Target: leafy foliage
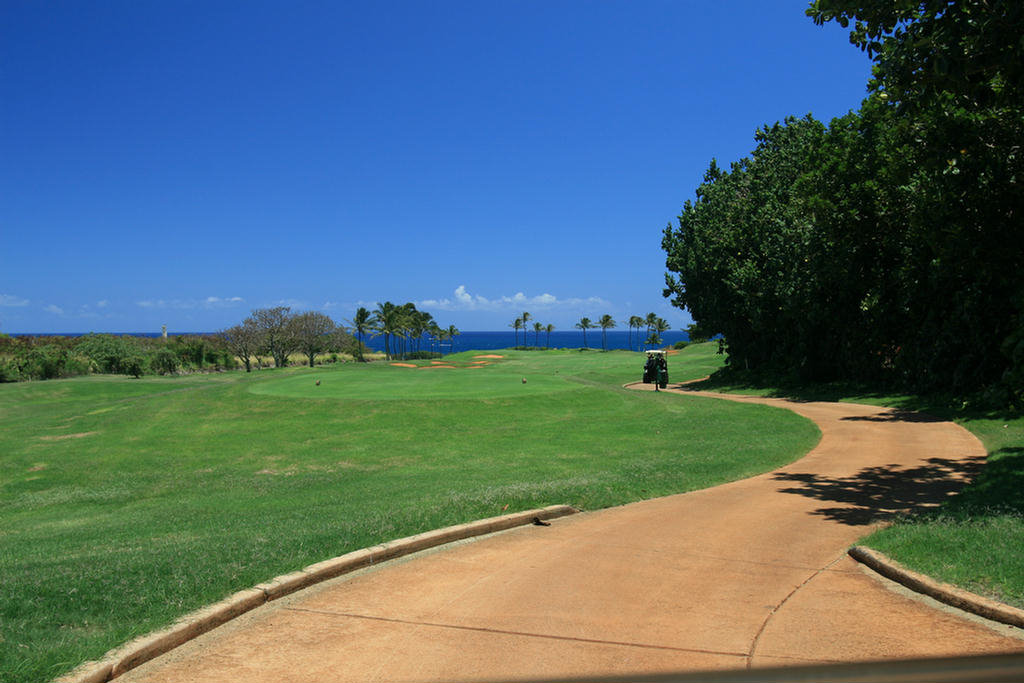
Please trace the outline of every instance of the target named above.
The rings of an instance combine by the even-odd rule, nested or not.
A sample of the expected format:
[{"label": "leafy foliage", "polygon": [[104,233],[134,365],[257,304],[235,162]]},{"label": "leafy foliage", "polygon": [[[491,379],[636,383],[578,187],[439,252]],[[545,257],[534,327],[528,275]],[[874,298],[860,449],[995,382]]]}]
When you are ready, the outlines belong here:
[{"label": "leafy foliage", "polygon": [[666,296],[689,311],[707,334],[723,333],[731,364],[742,368],[774,371],[814,380],[851,379],[894,382],[919,390],[951,390],[968,393],[999,385],[1003,397],[1022,399],[1024,299],[1024,245],[1020,225],[1024,209],[1020,141],[1024,139],[1024,101],[1019,87],[1022,9],[1009,3],[859,2],[819,0],[808,11],[817,21],[856,22],[850,39],[876,57],[875,79],[861,109],[824,125],[812,118],[790,119],[756,131],[754,152],[725,171],[713,160],[693,202],[686,202],[677,227],[668,226],[662,239],[667,256]]}]

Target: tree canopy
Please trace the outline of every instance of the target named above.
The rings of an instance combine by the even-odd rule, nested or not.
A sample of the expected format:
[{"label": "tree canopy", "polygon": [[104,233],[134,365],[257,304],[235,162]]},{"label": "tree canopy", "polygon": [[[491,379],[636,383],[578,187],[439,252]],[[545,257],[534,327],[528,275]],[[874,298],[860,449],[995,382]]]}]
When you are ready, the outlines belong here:
[{"label": "tree canopy", "polygon": [[706,334],[723,334],[731,365],[794,374],[807,379],[885,379],[918,389],[969,392],[998,385],[1019,395],[1024,379],[1024,242],[1020,225],[1024,200],[1020,147],[1024,134],[1024,102],[1019,88],[1024,11],[1018,3],[819,0],[807,12],[818,22],[854,23],[851,41],[869,51],[877,66],[861,109],[824,124],[811,117],[793,118],[757,130],[752,154],[723,170],[713,159],[693,201],[686,202],[675,226],[669,225],[662,236],[667,266],[665,295],[677,306],[686,308]]}]

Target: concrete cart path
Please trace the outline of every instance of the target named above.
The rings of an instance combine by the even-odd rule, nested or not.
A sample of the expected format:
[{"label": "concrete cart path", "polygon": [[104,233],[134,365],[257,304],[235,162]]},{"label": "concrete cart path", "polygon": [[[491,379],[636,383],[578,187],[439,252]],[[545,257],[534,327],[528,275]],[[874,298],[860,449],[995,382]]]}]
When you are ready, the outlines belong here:
[{"label": "concrete cart path", "polygon": [[955,424],[870,406],[730,397],[726,398],[784,406],[817,422],[824,437],[805,458],[769,474],[704,490],[563,518],[546,527],[529,526],[414,556],[335,580],[269,604],[123,676],[120,681],[448,681],[612,675],[1024,650],[1019,629],[990,627],[891,590],[844,555],[848,546],[895,512],[935,504],[955,490],[982,464],[986,452],[974,437]]}]

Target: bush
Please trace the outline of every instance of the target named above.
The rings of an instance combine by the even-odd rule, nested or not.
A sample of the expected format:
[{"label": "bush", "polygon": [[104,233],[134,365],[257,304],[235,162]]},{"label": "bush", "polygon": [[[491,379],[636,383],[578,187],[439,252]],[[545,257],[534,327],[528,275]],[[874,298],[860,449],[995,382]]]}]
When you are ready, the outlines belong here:
[{"label": "bush", "polygon": [[42,346],[31,349],[28,353],[22,366],[22,374],[34,379],[52,379],[62,376],[67,352],[51,344]]},{"label": "bush", "polygon": [[144,375],[145,364],[145,360],[143,356],[139,355],[133,355],[123,359],[121,366],[121,372],[124,374],[131,375],[136,378],[140,378],[143,373]]},{"label": "bush", "polygon": [[137,342],[133,339],[125,337],[117,337],[107,334],[89,334],[81,338],[75,348],[76,352],[85,356],[95,362],[100,372],[115,374],[134,374],[126,365],[129,359],[142,356]]},{"label": "bush", "polygon": [[684,341],[677,341],[673,346],[674,349],[681,350],[687,347],[690,342]]},{"label": "bush", "polygon": [[13,382],[21,381],[21,374],[19,366],[14,361],[9,359],[7,360],[0,360],[0,383]]},{"label": "bush", "polygon": [[180,363],[179,356],[169,349],[165,347],[157,350],[150,358],[150,367],[157,373],[161,375],[174,374],[178,370]]},{"label": "bush", "polygon": [[414,351],[402,355],[402,358],[406,360],[429,359],[435,359],[440,357],[440,353],[429,351]]},{"label": "bush", "polygon": [[96,365],[88,358],[78,353],[70,352],[65,359],[64,376],[68,377],[72,376],[87,375],[97,371]]}]

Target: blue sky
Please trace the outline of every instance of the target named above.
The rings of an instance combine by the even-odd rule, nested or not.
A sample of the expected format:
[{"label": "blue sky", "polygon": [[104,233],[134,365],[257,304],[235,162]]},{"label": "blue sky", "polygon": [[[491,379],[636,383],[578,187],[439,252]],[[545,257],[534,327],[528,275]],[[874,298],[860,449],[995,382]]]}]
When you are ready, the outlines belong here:
[{"label": "blue sky", "polygon": [[837,26],[817,27],[804,15],[805,1],[627,1],[248,2],[3,0],[0,20],[0,332],[160,331],[212,331],[238,323],[251,309],[282,304],[349,320],[356,307],[386,300],[415,302],[442,323],[466,330],[504,329],[522,311],[564,330],[583,316],[659,313],[678,329],[690,320],[661,297],[665,266],[660,233],[692,195],[712,157],[725,164],[751,152],[756,127],[809,112],[826,121],[860,105],[871,64]]}]

